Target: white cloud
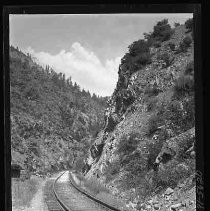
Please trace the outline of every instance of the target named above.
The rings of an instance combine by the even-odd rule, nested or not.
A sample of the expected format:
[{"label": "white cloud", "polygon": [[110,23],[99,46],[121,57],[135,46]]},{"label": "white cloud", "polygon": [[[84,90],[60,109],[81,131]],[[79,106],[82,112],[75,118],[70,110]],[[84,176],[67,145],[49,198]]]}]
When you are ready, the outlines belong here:
[{"label": "white cloud", "polygon": [[45,52],[35,52],[30,46],[25,50],[30,53],[32,56],[37,58],[41,65],[48,65],[52,67],[56,72],[61,72],[65,73],[67,79],[70,75],[73,81],[78,83],[81,87],[93,93],[93,92],[102,96],[106,96],[111,95],[115,88],[118,76],[118,69],[120,61],[120,57],[114,58],[116,59],[106,60],[103,64],[100,60],[95,54],[87,49],[85,49],[80,43],[76,42],[72,44],[70,51],[63,50],[59,53],[55,55]]}]

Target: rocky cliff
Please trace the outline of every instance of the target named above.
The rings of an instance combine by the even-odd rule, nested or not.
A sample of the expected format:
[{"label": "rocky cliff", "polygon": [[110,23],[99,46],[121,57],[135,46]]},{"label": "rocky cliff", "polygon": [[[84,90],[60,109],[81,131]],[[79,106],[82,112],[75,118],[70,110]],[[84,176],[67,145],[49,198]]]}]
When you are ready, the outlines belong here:
[{"label": "rocky cliff", "polygon": [[[194,56],[193,52],[194,48],[192,31],[187,24],[170,29],[165,20],[155,25],[154,30],[147,39],[136,41],[129,46],[129,52],[122,58],[118,73],[119,75],[115,91],[108,101],[108,106],[105,113],[105,124],[103,129],[98,135],[89,152],[83,172],[88,177],[94,177],[109,187],[115,195],[122,198],[128,202],[128,206],[133,207],[133,210],[151,210],[155,209],[153,205],[148,205],[148,201],[152,196],[158,197],[169,187],[175,191],[178,185],[188,181],[190,187],[184,192],[189,191],[195,193],[194,189],[193,176],[195,172],[195,131],[194,108],[194,68],[193,64]],[[173,203],[165,203],[159,198],[159,203],[156,207],[164,211],[169,206],[175,206],[174,210],[181,209],[181,205],[176,207]],[[157,33],[157,27],[163,27]],[[195,206],[195,200],[193,199],[192,206]]]}]

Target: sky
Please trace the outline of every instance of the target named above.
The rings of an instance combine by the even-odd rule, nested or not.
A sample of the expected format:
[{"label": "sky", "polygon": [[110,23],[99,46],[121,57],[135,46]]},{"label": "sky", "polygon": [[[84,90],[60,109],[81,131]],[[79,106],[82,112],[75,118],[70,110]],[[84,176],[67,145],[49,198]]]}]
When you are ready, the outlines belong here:
[{"label": "sky", "polygon": [[65,73],[66,78],[71,77],[73,82],[77,82],[84,89],[101,96],[109,96],[114,92],[118,77],[118,69],[121,59],[127,50],[128,46],[133,42],[139,39],[143,38],[143,33],[152,31],[155,24],[164,18],[168,19],[170,24],[173,26],[174,22],[184,23],[187,19],[192,17],[191,13],[155,14],[139,14],[66,14],[42,15],[38,14],[34,15],[10,15],[10,45],[17,47],[24,52],[29,52],[32,56],[36,58],[38,63],[52,67],[55,71]]}]

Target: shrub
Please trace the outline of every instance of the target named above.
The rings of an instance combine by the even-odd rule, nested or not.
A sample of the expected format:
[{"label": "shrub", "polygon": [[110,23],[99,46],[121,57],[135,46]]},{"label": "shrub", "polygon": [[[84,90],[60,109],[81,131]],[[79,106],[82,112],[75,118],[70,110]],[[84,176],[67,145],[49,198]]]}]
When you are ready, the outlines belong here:
[{"label": "shrub", "polygon": [[158,95],[160,91],[156,86],[152,86],[151,88],[151,86],[147,86],[144,91],[145,99],[145,100],[150,97],[155,96],[157,96]]},{"label": "shrub", "polygon": [[74,168],[73,166],[74,170],[75,170],[79,172],[82,172],[82,170],[84,167],[85,163],[84,162],[84,158],[80,157],[78,157],[75,162],[74,164]]},{"label": "shrub", "polygon": [[148,43],[144,40],[139,40],[134,42],[128,47],[128,51],[121,60],[121,64],[124,66],[126,66],[126,70],[127,69],[132,73],[136,71],[144,66],[149,63],[151,63],[151,58],[150,51]]},{"label": "shrub", "polygon": [[195,106],[194,97],[192,96],[189,97],[185,97],[182,102],[182,107],[180,101],[176,100],[175,99],[171,101],[165,109],[165,111],[162,115],[166,124],[168,124],[168,125],[172,131],[174,131],[176,134],[181,133],[193,127],[195,123],[195,109],[194,111]]},{"label": "shrub", "polygon": [[193,30],[191,34],[193,41],[194,39],[194,31]]},{"label": "shrub", "polygon": [[121,175],[122,183],[121,188],[126,190],[127,189],[135,188],[141,186],[145,191],[148,190],[148,183],[146,183],[146,179],[145,176],[147,172],[147,160],[148,155],[143,152],[144,151],[143,147],[142,149],[134,151],[133,153],[128,154],[121,159],[121,164],[120,164],[123,169],[123,174]]},{"label": "shrub", "polygon": [[[149,153],[148,157],[147,166],[148,170],[153,169],[154,167],[154,163],[156,159],[156,158],[160,152],[163,145],[163,141],[165,137],[164,138],[156,140],[155,142],[151,143],[149,143],[148,148]],[[164,132],[160,132],[163,134],[160,134],[165,136],[166,135],[162,133]]]},{"label": "shrub", "polygon": [[180,96],[184,96],[186,92],[187,93],[188,93],[194,90],[194,78],[191,76],[187,75],[183,75],[179,77],[175,82],[174,88],[174,92],[175,96],[180,97]]},{"label": "shrub", "polygon": [[184,41],[180,42],[179,49],[181,52],[186,52],[188,48],[189,48],[192,42],[192,38],[190,36],[186,36],[183,40]]},{"label": "shrub", "polygon": [[159,182],[162,181],[168,188],[168,186],[174,188],[180,182],[178,181],[183,181],[184,179],[188,177],[193,173],[194,169],[194,168],[193,164],[187,165],[187,163],[181,163],[181,164],[177,161],[175,160],[171,160],[173,161],[169,161],[166,165],[165,163],[164,167],[159,169],[157,179],[158,177]]},{"label": "shrub", "polygon": [[133,152],[137,147],[138,140],[139,134],[137,133],[132,133],[129,135],[125,135],[121,138],[120,143],[118,147],[117,152],[119,154],[129,154]]},{"label": "shrub", "polygon": [[195,103],[194,96],[191,96],[191,97],[184,100],[183,105],[183,110],[185,110],[181,113],[185,115],[182,115],[182,119],[181,120],[183,121],[180,121],[181,125],[180,127],[182,127],[183,131],[185,131],[191,128],[195,125]]},{"label": "shrub", "polygon": [[156,114],[153,114],[149,119],[147,125],[147,132],[146,132],[148,136],[155,132],[159,126],[163,124],[163,120],[162,117]]},{"label": "shrub", "polygon": [[[148,42],[148,40],[149,42],[152,36],[152,32],[148,32],[150,33],[143,33],[144,37],[144,40],[146,40],[148,44]],[[153,41],[154,41],[154,40],[153,39]]]},{"label": "shrub", "polygon": [[188,48],[190,46],[192,42],[192,38],[190,36],[186,36],[183,40],[183,42]]},{"label": "shrub", "polygon": [[171,42],[168,44],[168,45],[173,52],[175,49],[175,44]]},{"label": "shrub", "polygon": [[148,99],[147,102],[147,111],[150,111],[154,109],[156,105],[158,100],[157,97],[152,97]]},{"label": "shrub", "polygon": [[37,100],[40,96],[40,87],[35,85],[36,84],[29,84],[29,87],[28,85],[24,91],[24,94],[26,98],[33,100]]},{"label": "shrub", "polygon": [[139,195],[141,199],[143,199],[151,193],[153,189],[153,185],[151,180],[150,178],[152,177],[151,172],[152,171],[148,172],[147,169],[147,157],[143,155],[139,152],[137,152],[128,157],[129,161],[126,165],[124,169],[124,173],[121,178],[122,178],[121,188],[124,190],[130,190],[131,188],[135,188],[135,190],[134,194],[135,194]]},{"label": "shrub", "polygon": [[185,69],[185,70],[184,74],[187,75],[192,75],[194,72],[194,61],[192,61],[188,63]]},{"label": "shrub", "polygon": [[122,93],[123,103],[125,109],[127,109],[127,107],[131,105],[134,101],[135,100],[135,96],[134,93],[129,90],[124,90],[126,91]]},{"label": "shrub", "polygon": [[111,163],[108,167],[109,168],[106,168],[105,172],[106,178],[105,182],[107,183],[115,178],[116,174],[118,174],[120,170],[120,161],[115,161]]},{"label": "shrub", "polygon": [[[173,34],[173,30],[172,30],[170,25],[168,24],[168,20],[166,19],[163,20],[158,22],[157,23],[153,28],[153,32],[148,33],[144,33],[144,38],[149,46],[161,47],[160,46],[161,41],[162,42],[170,39],[171,35]],[[158,43],[159,41],[160,43]]]},{"label": "shrub", "polygon": [[174,27],[176,27],[180,26],[180,23],[176,22],[174,23]]},{"label": "shrub", "polygon": [[187,49],[184,43],[182,42],[180,42],[178,51],[176,52],[178,53],[182,52],[186,52],[187,50]]},{"label": "shrub", "polygon": [[188,30],[188,32],[193,31],[193,18],[188,19],[185,23],[185,26]]},{"label": "shrub", "polygon": [[170,56],[166,51],[165,53],[159,54],[157,57],[158,60],[162,60],[166,65],[164,66],[167,67],[171,65],[171,61]]},{"label": "shrub", "polygon": [[[170,129],[175,129],[181,125],[182,117],[183,111],[181,110],[179,101],[175,100],[174,100],[170,102],[165,109],[165,111],[162,116],[163,116],[164,120],[166,123],[170,123]],[[172,126],[173,124],[173,128]]]},{"label": "shrub", "polygon": [[136,64],[141,67],[141,66],[145,66],[147,64],[151,63],[151,56],[149,52],[144,53],[140,54],[135,57]]},{"label": "shrub", "polygon": [[143,40],[137,40],[139,41],[135,41],[128,47],[129,51],[129,54],[134,57],[139,54],[146,53],[144,52],[149,52],[149,47],[147,43]]},{"label": "shrub", "polygon": [[168,20],[167,19],[163,19],[163,20],[158,22],[154,27],[153,34],[152,32],[152,37],[156,39],[157,40],[162,42],[167,40],[170,39],[171,36],[173,32],[174,31],[170,28],[172,27],[168,24]]},{"label": "shrub", "polygon": [[154,47],[157,48],[161,47],[161,42],[159,41],[155,41],[153,44]]},{"label": "shrub", "polygon": [[121,161],[122,166],[123,164],[124,170],[124,171],[128,172],[133,175],[138,175],[142,172],[146,170],[147,170],[147,155],[145,156],[142,152],[136,151],[135,152],[127,156],[126,157],[126,158]]}]

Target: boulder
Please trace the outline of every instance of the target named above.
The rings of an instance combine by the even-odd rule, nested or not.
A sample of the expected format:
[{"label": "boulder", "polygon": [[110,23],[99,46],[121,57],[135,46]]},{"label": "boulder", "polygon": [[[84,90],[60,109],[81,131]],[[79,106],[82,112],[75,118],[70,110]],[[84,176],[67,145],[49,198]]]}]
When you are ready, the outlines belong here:
[{"label": "boulder", "polygon": [[146,208],[147,209],[151,209],[152,208],[151,205],[147,205]]},{"label": "boulder", "polygon": [[192,158],[195,158],[196,154],[195,151],[192,151],[190,154],[191,159]]},{"label": "boulder", "polygon": [[178,164],[176,168],[178,172],[185,171],[185,172],[189,171],[189,167],[185,164],[183,163],[179,163],[181,164]]},{"label": "boulder", "polygon": [[164,195],[168,195],[167,196],[172,194],[174,191],[173,189],[169,187],[169,189],[168,187],[164,194]]},{"label": "boulder", "polygon": [[154,197],[148,201],[148,203],[153,204],[157,204],[158,203],[157,196]]},{"label": "boulder", "polygon": [[160,205],[159,204],[155,204],[154,207],[155,210],[159,210],[160,209]]},{"label": "boulder", "polygon": [[171,200],[171,195],[165,195],[165,200],[167,201]]},{"label": "boulder", "polygon": [[170,210],[175,211],[182,207],[182,204],[180,203],[173,205],[170,207]]}]

